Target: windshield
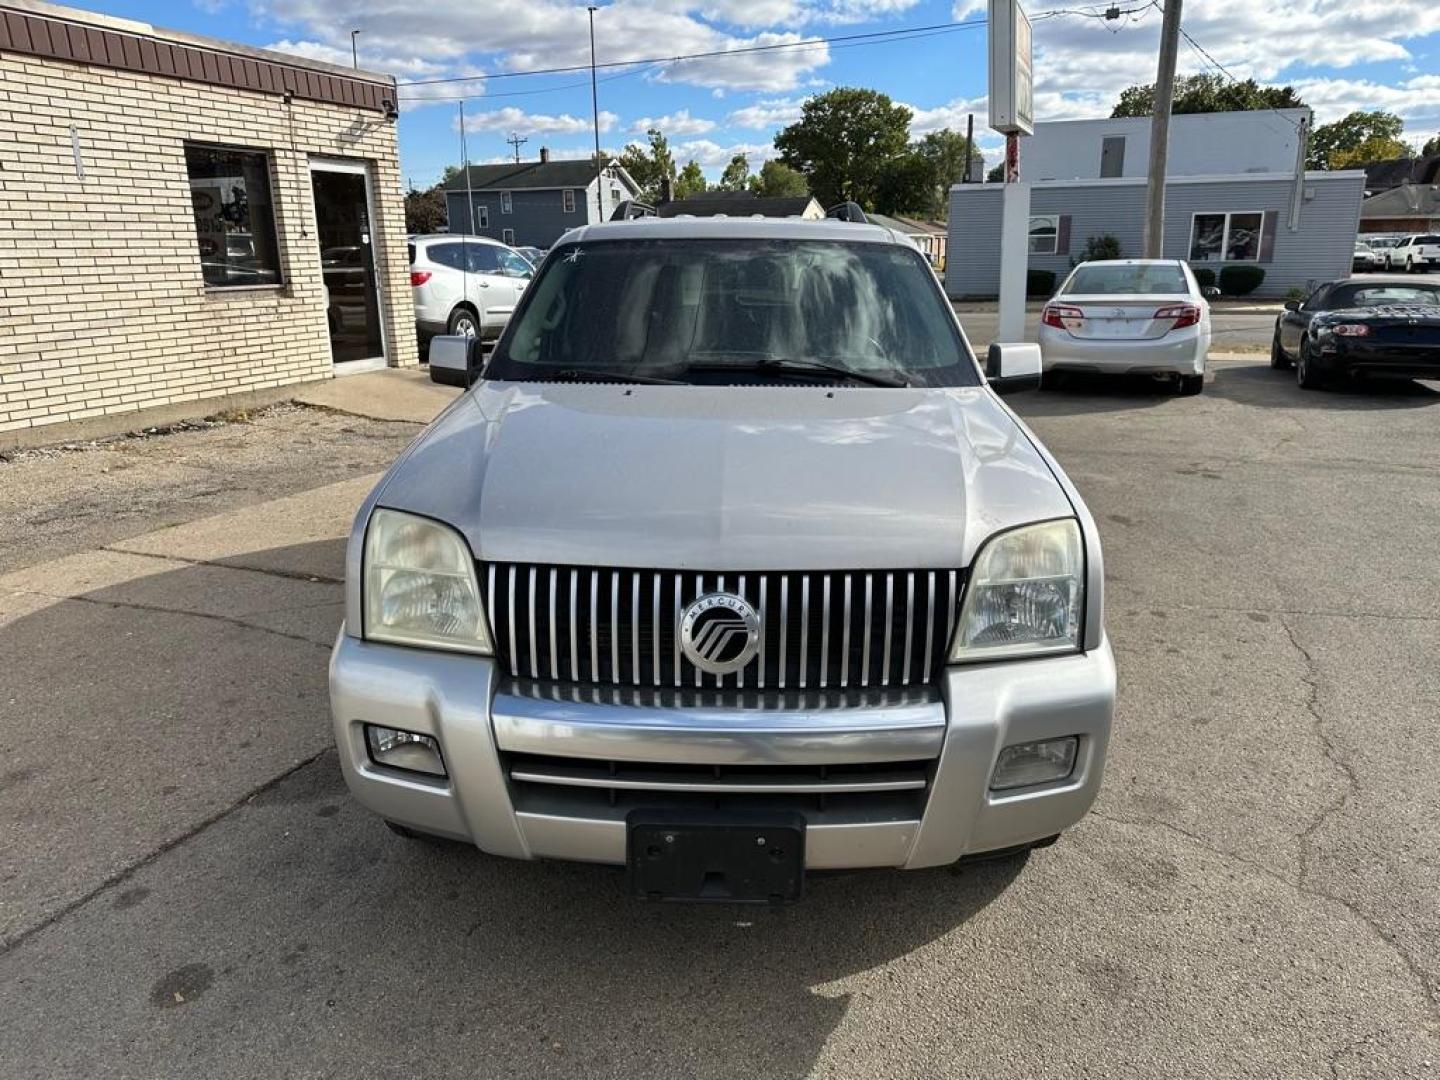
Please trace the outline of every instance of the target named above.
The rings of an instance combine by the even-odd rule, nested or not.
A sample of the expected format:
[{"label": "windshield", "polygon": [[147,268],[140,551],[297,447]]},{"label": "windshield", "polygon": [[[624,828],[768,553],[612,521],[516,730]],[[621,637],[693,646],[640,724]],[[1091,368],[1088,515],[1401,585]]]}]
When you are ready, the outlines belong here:
[{"label": "windshield", "polygon": [[919,252],[893,245],[783,240],[692,239],[603,241],[567,245],[552,251],[486,368],[485,378],[523,380],[569,377],[567,373],[712,384],[790,381],[804,377],[801,366],[842,368],[811,381],[841,382],[850,371],[860,380],[931,386],[979,385],[979,376],[937,282]]},{"label": "windshield", "polygon": [[1349,309],[1367,307],[1383,307],[1397,305],[1440,305],[1440,285],[1420,284],[1386,284],[1382,285],[1362,286],[1335,289],[1325,307],[1329,309]]},{"label": "windshield", "polygon": [[1063,287],[1060,295],[1120,295],[1189,294],[1190,288],[1183,271],[1177,264],[1083,265],[1077,268]]}]

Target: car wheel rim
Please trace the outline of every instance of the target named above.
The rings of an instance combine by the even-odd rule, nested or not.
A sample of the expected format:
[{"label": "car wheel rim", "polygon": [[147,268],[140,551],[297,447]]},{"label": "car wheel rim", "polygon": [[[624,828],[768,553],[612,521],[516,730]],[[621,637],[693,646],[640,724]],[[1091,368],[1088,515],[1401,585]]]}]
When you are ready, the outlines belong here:
[{"label": "car wheel rim", "polygon": [[475,337],[475,327],[473,322],[467,318],[462,318],[456,322],[456,332],[459,336],[470,337]]}]

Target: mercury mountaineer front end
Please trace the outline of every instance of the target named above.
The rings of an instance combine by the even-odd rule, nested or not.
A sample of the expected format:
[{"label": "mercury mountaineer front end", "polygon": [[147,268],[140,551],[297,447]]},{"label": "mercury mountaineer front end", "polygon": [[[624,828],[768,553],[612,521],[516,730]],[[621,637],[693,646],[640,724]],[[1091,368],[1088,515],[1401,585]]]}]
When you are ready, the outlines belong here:
[{"label": "mercury mountaineer front end", "polygon": [[475,387],[459,399],[407,450],[361,508],[348,549],[346,621],[331,658],[331,702],[342,770],[354,796],[400,830],[465,840],[494,855],[628,864],[635,893],[656,898],[774,901],[797,897],[806,868],[926,867],[1047,842],[1087,813],[1101,782],[1115,695],[1115,668],[1103,625],[1101,552],[1094,523],[1068,478],[985,382],[929,268],[906,243],[875,227],[843,223],[643,221],[581,229],[558,244]]}]

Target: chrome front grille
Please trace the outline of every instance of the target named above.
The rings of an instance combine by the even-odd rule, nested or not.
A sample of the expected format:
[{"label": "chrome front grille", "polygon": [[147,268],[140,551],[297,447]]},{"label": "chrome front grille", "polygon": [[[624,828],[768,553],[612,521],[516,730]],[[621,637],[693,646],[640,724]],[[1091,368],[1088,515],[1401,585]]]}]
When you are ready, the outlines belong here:
[{"label": "chrome front grille", "polygon": [[918,820],[924,809],[934,763],[926,760],[836,765],[711,765],[614,761],[509,753],[502,755],[516,810],[581,818],[622,820],[629,810],[640,808],[716,810],[799,810],[812,824]]},{"label": "chrome front grille", "polygon": [[[730,688],[768,690],[903,686],[932,682],[944,659],[954,621],[960,574],[950,570],[707,573],[506,563],[482,564],[480,578],[498,657],[513,677],[620,686]],[[721,676],[700,672],[681,651],[677,626],[684,606],[708,592],[728,592],[745,597],[762,616],[760,653],[737,674]]]}]

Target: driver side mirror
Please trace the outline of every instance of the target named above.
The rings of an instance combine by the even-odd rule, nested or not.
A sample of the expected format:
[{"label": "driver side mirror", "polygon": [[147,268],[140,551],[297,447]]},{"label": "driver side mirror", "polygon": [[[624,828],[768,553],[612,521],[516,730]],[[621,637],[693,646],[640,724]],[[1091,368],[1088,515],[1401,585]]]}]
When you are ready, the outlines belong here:
[{"label": "driver side mirror", "polygon": [[1283,305],[1284,310],[1292,312],[1298,311],[1300,308],[1300,300],[1291,299],[1285,301]]},{"label": "driver side mirror", "polygon": [[987,382],[994,391],[1001,395],[1040,388],[1042,375],[1042,357],[1039,345],[1031,343],[990,344],[987,355],[986,370]]},{"label": "driver side mirror", "polygon": [[430,377],[433,382],[467,388],[479,378],[483,364],[482,340],[477,336],[441,335],[431,339],[429,350]]},{"label": "driver side mirror", "polygon": [[1212,285],[1202,288],[1202,296],[1207,300],[1219,299],[1222,295],[1221,290],[1217,287]]}]

